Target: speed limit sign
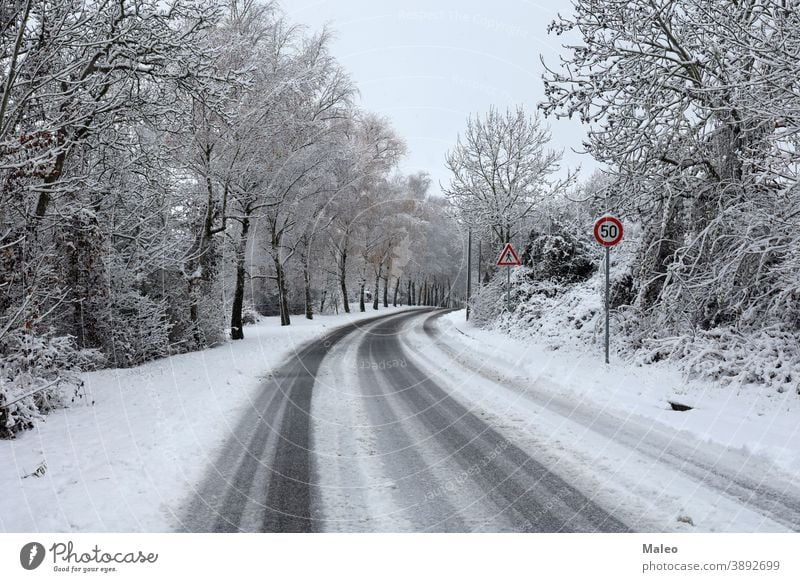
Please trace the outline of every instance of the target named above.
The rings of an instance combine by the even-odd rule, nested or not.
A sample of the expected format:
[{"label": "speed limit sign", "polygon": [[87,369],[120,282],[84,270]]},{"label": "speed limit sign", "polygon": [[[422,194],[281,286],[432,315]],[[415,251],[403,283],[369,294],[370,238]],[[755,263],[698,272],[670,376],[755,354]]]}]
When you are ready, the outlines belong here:
[{"label": "speed limit sign", "polygon": [[623,227],[621,222],[616,218],[609,215],[605,215],[596,220],[593,231],[594,237],[599,244],[605,247],[605,331],[605,363],[609,365],[610,323],[610,319],[609,315],[610,307],[610,249],[621,241],[623,237]]},{"label": "speed limit sign", "polygon": [[610,247],[619,243],[623,237],[623,227],[621,222],[617,218],[607,215],[601,217],[595,222],[594,229],[594,237],[599,244],[606,247]]}]

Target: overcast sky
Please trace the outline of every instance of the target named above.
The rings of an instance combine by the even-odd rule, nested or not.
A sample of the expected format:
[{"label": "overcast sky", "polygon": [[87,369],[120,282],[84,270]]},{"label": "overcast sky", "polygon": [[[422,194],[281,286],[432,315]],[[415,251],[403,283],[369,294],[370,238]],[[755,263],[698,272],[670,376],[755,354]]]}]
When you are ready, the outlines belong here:
[{"label": "overcast sky", "polygon": [[[444,166],[445,153],[452,147],[469,114],[486,111],[492,103],[503,108],[523,103],[531,112],[543,98],[541,53],[549,65],[554,65],[563,39],[546,33],[546,27],[555,18],[556,10],[569,11],[570,5],[567,1],[483,0],[406,0],[399,2],[372,0],[282,0],[282,6],[291,20],[317,30],[327,23],[337,33],[332,52],[350,73],[360,89],[362,106],[388,118],[410,148],[401,168],[407,172],[423,170],[431,174],[435,183],[448,184],[448,173]],[[550,118],[554,146],[565,149],[564,164],[572,168],[582,166],[584,176],[595,166],[589,156],[572,153],[571,148],[580,149],[585,129],[576,121],[556,121]]]}]

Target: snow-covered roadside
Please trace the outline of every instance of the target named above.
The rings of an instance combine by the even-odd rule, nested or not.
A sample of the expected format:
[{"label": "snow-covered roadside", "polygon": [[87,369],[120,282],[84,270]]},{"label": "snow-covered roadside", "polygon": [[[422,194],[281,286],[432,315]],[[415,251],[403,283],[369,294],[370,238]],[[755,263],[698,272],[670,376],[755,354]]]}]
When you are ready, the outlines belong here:
[{"label": "snow-covered roadside", "polygon": [[[452,328],[451,338],[461,344],[465,350],[482,355],[482,364],[510,376],[540,380],[536,388],[549,389],[560,395],[570,394],[576,401],[591,401],[598,407],[617,411],[623,415],[643,416],[678,431],[686,431],[695,435],[698,439],[768,457],[793,474],[800,476],[800,448],[796,445],[800,434],[800,398],[793,392],[778,393],[771,389],[757,395],[751,388],[746,393],[699,380],[687,380],[677,367],[666,364],[654,366],[639,366],[612,359],[610,366],[604,365],[601,344],[592,349],[563,347],[557,350],[531,340],[521,341],[500,332],[480,329],[464,321],[464,314],[462,310],[442,317],[442,325]],[[687,412],[672,411],[669,401],[690,405],[695,408]]]},{"label": "snow-covered roadside", "polygon": [[[667,368],[638,368],[616,362],[605,368],[601,354],[565,349],[554,352],[530,342],[523,344],[502,333],[477,329],[463,321],[463,311],[439,318],[435,325],[444,334],[434,341],[420,330],[403,337],[411,358],[472,409],[482,411],[493,426],[594,499],[639,531],[785,531],[788,524],[796,524],[796,515],[782,524],[786,516],[769,509],[770,501],[761,496],[762,510],[752,505],[754,489],[766,486],[772,489],[761,495],[791,496],[790,505],[797,499],[798,457],[791,444],[797,438],[796,407],[787,402],[756,405],[708,385],[704,391],[681,384],[680,374]],[[685,392],[693,394],[698,409],[683,413],[670,410],[666,398],[683,397]],[[719,473],[710,483],[700,482],[699,477]]]},{"label": "snow-covered roadside", "polygon": [[[265,374],[300,346],[340,325],[377,315],[398,312],[405,308],[390,309],[317,317],[312,321],[297,316],[290,327],[279,327],[276,318],[268,318],[245,329],[246,339],[199,352],[166,358],[133,368],[104,370],[84,374],[88,400],[95,404],[56,411],[35,429],[20,435],[16,440],[0,441],[0,531],[19,532],[108,531],[112,532],[167,531],[178,525],[176,513],[185,496],[191,492],[231,431],[242,412],[249,407]],[[25,477],[46,463],[45,475]]]}]

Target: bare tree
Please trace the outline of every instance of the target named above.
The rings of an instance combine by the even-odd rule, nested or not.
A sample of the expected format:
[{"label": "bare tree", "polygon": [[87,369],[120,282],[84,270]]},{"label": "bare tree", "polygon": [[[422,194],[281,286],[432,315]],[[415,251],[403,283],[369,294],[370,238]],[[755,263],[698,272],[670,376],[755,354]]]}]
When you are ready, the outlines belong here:
[{"label": "bare tree", "polygon": [[521,106],[515,110],[502,113],[493,108],[483,117],[470,117],[463,135],[459,136],[457,146],[447,155],[446,163],[453,176],[445,193],[466,221],[474,226],[491,230],[499,244],[509,242],[521,223],[534,209],[541,200],[559,191],[572,181],[573,177],[557,178],[562,152],[545,149],[550,140],[550,133],[537,116],[529,116]]}]

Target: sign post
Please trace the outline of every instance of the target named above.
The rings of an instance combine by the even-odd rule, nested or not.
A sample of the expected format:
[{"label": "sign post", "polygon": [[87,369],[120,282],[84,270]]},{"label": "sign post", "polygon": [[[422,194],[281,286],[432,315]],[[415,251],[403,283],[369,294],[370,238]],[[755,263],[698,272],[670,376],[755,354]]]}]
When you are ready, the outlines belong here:
[{"label": "sign post", "polygon": [[609,365],[610,322],[609,312],[610,308],[610,249],[621,241],[623,236],[623,227],[621,222],[616,218],[608,214],[597,219],[594,225],[593,233],[596,241],[605,248],[605,359],[605,363]]},{"label": "sign post", "polygon": [[510,243],[507,242],[497,261],[497,266],[505,266],[507,269],[507,290],[506,307],[507,311],[510,311],[510,266],[520,266],[521,262],[517,254]]},{"label": "sign post", "polygon": [[472,233],[471,228],[468,231],[468,253],[467,251],[468,259],[467,271],[466,292],[466,320],[469,321],[470,311],[471,289],[471,281],[472,245]]}]

